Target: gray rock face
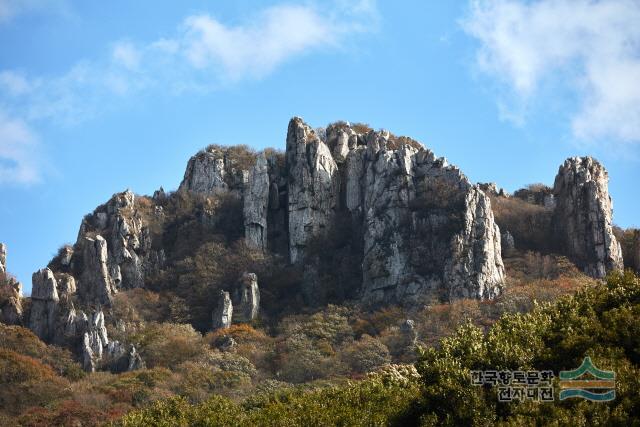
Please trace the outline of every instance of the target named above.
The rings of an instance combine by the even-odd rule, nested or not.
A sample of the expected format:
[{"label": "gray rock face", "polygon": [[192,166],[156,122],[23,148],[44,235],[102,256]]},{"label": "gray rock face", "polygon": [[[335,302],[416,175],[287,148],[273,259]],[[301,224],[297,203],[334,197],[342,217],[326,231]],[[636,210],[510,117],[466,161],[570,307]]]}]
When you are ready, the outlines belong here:
[{"label": "gray rock face", "polygon": [[[492,298],[498,294],[504,283],[504,269],[501,257],[501,235],[494,220],[488,195],[472,185],[459,170],[409,138],[396,138],[386,131],[359,133],[347,123],[341,122],[316,131],[296,117],[289,122],[284,167],[268,160],[266,168],[262,157],[257,161],[245,190],[244,211],[247,242],[254,247],[264,248],[266,235],[271,249],[278,251],[278,236],[284,235],[290,263],[305,265],[305,299],[310,300],[325,293],[312,268],[316,261],[305,258],[305,250],[311,238],[325,234],[339,221],[349,218],[354,229],[354,247],[361,247],[362,284],[361,297],[368,302],[406,302],[433,297],[454,298],[463,297]],[[503,193],[494,185],[486,188],[492,191]]]},{"label": "gray rock face", "polygon": [[237,303],[234,310],[234,316],[233,320],[236,322],[249,322],[257,318],[259,312],[260,296],[258,285],[257,275],[254,273],[244,273],[241,279],[240,287],[238,288]]},{"label": "gray rock face", "polygon": [[85,237],[81,244],[83,260],[83,268],[79,283],[78,291],[83,300],[88,303],[95,303],[105,305],[110,305],[113,297],[117,290],[110,274],[108,265],[107,242],[102,236],[98,235],[95,238]]},{"label": "gray rock face", "polygon": [[41,339],[48,343],[56,334],[59,298],[57,290],[57,283],[53,273],[50,269],[46,268],[35,272],[32,276],[32,300],[29,324],[30,329]]},{"label": "gray rock face", "polygon": [[61,273],[57,279],[58,285],[58,289],[60,294],[72,295],[76,293],[77,288],[76,287],[76,283],[75,279],[72,275],[65,273]]},{"label": "gray rock face", "polygon": [[316,135],[314,131],[299,118],[295,118],[290,121],[288,130],[286,146],[286,165],[288,172],[288,230],[290,259],[292,263],[299,263],[303,258],[303,252],[308,238],[326,228],[329,224],[338,205],[339,191],[338,168],[327,145]]},{"label": "gray rock face", "polygon": [[151,236],[147,222],[138,210],[135,196],[130,190],[120,193],[116,193],[106,204],[99,207],[83,220],[76,245],[80,250],[76,256],[82,260],[81,275],[78,279],[79,294],[88,302],[94,302],[102,304],[109,304],[112,296],[119,289],[142,288],[146,276],[161,269],[165,261],[164,250],[154,250],[151,246]]},{"label": "gray rock face", "polygon": [[489,198],[478,187],[473,187],[457,168],[448,165],[445,159],[437,159],[430,151],[407,139],[404,143],[390,138],[388,132],[371,132],[356,139],[366,145],[354,146],[346,157],[344,179],[344,201],[346,209],[363,225],[363,299],[372,302],[409,302],[429,296],[491,298],[498,294],[504,282],[504,269],[501,258],[500,235],[491,210]]},{"label": "gray rock face", "polygon": [[[305,260],[305,250],[311,238],[327,232],[335,225],[337,215],[348,215],[358,231],[354,237],[362,248],[362,298],[369,302],[408,302],[429,297],[452,298],[466,297],[491,298],[497,295],[504,283],[504,269],[501,257],[501,236],[493,217],[489,197],[479,187],[474,187],[460,171],[413,140],[393,137],[389,132],[358,131],[343,121],[315,131],[296,116],[289,122],[284,165],[262,153],[244,175],[232,167],[227,149],[212,147],[199,153],[189,161],[181,189],[206,194],[232,189],[230,174],[249,177],[241,184],[246,242],[249,246],[263,250],[268,246],[279,254],[283,237],[289,259],[292,264],[308,264],[312,260]],[[303,287],[310,293],[323,293],[322,283]],[[504,195],[495,185],[486,185],[487,190]]]},{"label": "gray rock face", "polygon": [[590,157],[574,157],[566,160],[560,167],[556,177],[553,191],[556,202],[554,214],[554,226],[563,246],[562,250],[588,274],[597,278],[603,278],[608,271],[623,268],[622,250],[613,233],[612,224],[612,202],[608,192],[608,175],[604,167],[596,160]]},{"label": "gray rock face", "polygon": [[263,152],[258,157],[255,165],[251,170],[249,174],[249,179],[243,195],[243,210],[246,242],[251,247],[265,250],[267,245],[267,221],[270,186],[267,160]]},{"label": "gray rock face", "polygon": [[84,334],[82,347],[83,349],[83,366],[86,371],[94,372],[100,361],[102,360],[105,349],[109,344],[109,341],[104,321],[104,316],[103,311],[99,310],[92,314],[89,322],[88,329]]},{"label": "gray rock face", "polygon": [[212,322],[213,330],[220,329],[225,329],[230,327],[232,322],[233,312],[233,305],[230,296],[229,292],[224,291],[220,291],[220,292],[216,307],[212,314]]},{"label": "gray rock face", "polygon": [[0,243],[0,274],[5,273],[6,273],[6,246],[4,243]]},{"label": "gray rock face", "polygon": [[145,368],[146,366],[143,360],[136,350],[135,346],[130,346],[129,351],[126,346],[118,341],[110,341],[107,334],[104,315],[102,310],[95,311],[89,321],[84,334],[82,344],[83,368],[89,372],[93,372],[100,368],[111,370],[113,372],[120,372],[131,371]]},{"label": "gray rock face", "polygon": [[489,199],[482,191],[475,187],[466,195],[463,225],[463,229],[454,236],[453,240],[452,256],[445,266],[444,283],[448,283],[449,299],[468,298],[490,299],[498,296],[504,284],[505,278],[504,268],[501,251],[501,236],[499,228],[495,222]]},{"label": "gray rock face", "polygon": [[20,325],[23,323],[22,290],[22,284],[6,273],[6,246],[0,243],[0,294],[3,298],[0,298],[0,322],[11,325]]},{"label": "gray rock face", "polygon": [[233,148],[214,146],[210,146],[191,157],[188,163],[183,180],[179,187],[179,191],[189,191],[204,194],[215,194],[226,190],[237,191],[241,191],[244,185],[248,180],[248,172],[243,165],[238,165],[238,160]]},{"label": "gray rock face", "polygon": [[11,325],[22,325],[23,323],[24,312],[22,304],[22,284],[12,279],[9,279],[7,285],[0,290],[0,292],[4,292],[4,301],[0,301],[0,323]]},{"label": "gray rock face", "polygon": [[225,167],[224,154],[219,150],[206,150],[190,158],[183,180],[179,188],[181,190],[187,190],[200,193],[207,193],[211,194],[221,190],[226,190],[228,187],[225,178],[226,172]]}]

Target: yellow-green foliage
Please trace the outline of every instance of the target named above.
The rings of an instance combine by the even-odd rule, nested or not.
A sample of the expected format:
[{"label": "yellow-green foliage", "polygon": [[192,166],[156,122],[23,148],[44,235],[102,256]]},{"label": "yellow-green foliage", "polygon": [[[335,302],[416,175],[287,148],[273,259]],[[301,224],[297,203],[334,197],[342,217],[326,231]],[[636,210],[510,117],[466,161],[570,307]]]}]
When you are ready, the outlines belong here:
[{"label": "yellow-green foliage", "polygon": [[401,386],[388,384],[377,378],[372,378],[361,382],[306,392],[299,389],[289,389],[273,394],[259,402],[253,401],[249,404],[240,405],[217,395],[200,405],[190,405],[186,399],[178,397],[160,401],[147,408],[129,413],[117,424],[124,427],[153,426],[242,426],[246,425],[263,426],[357,426],[388,425],[398,421],[410,408],[418,393],[417,383],[406,384]]},{"label": "yellow-green foliage", "polygon": [[[605,285],[587,288],[570,297],[563,297],[556,304],[538,306],[529,314],[507,314],[494,325],[487,334],[471,324],[462,327],[452,336],[443,340],[440,347],[424,350],[417,365],[423,380],[423,391],[419,410],[423,424],[431,425],[637,425],[640,421],[640,368],[640,279],[628,272],[610,275]],[[470,370],[525,370],[530,369],[559,371],[573,369],[579,366],[585,356],[590,356],[599,368],[616,371],[617,397],[613,402],[597,404],[587,403],[574,399],[546,404],[518,403],[499,403],[495,389],[470,386]]]},{"label": "yellow-green foliage", "polygon": [[[611,275],[605,284],[583,289],[574,296],[561,297],[558,303],[539,305],[529,314],[507,313],[486,332],[471,324],[462,325],[452,336],[442,340],[439,346],[422,351],[416,372],[402,366],[388,367],[376,374],[371,374],[363,381],[314,390],[285,387],[238,404],[221,397],[214,397],[204,403],[193,405],[183,398],[173,398],[157,402],[150,407],[129,413],[119,423],[123,426],[170,425],[180,426],[197,425],[207,426],[230,425],[282,426],[297,425],[389,425],[510,426],[533,425],[639,425],[640,418],[640,279],[629,272]],[[597,404],[574,399],[551,403],[499,403],[495,389],[471,386],[470,370],[504,369],[509,370],[569,370],[579,366],[585,356],[590,356],[598,367],[616,372],[616,400]],[[329,343],[333,334],[324,338]]]}]

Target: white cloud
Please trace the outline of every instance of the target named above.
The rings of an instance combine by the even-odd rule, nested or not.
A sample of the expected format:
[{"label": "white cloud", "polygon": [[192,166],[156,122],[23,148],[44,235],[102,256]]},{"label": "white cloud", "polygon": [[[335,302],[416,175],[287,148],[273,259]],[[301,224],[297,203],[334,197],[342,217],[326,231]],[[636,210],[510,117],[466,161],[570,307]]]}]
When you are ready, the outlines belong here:
[{"label": "white cloud", "polygon": [[[38,181],[40,174],[39,162],[35,155],[38,139],[30,128],[46,121],[59,125],[72,125],[93,117],[109,109],[119,108],[118,100],[127,102],[137,95],[155,90],[170,95],[188,92],[207,93],[222,85],[247,79],[265,78],[288,60],[323,49],[342,49],[355,34],[375,30],[378,19],[375,0],[335,0],[321,3],[311,0],[301,5],[283,5],[266,8],[242,24],[230,26],[207,14],[192,15],[183,20],[174,33],[153,41],[120,41],[110,45],[97,57],[78,61],[60,76],[40,77],[13,70],[0,70],[0,183],[9,182],[29,183]],[[66,4],[66,0],[0,0],[0,22],[9,20],[18,14]]]},{"label": "white cloud", "polygon": [[[190,15],[178,25],[174,33],[150,42],[138,41],[121,41],[111,44],[110,49],[94,59],[77,61],[65,74],[48,78],[34,77],[12,70],[0,70],[0,100],[4,100],[4,108],[14,116],[23,118],[28,121],[51,120],[64,124],[73,124],[94,116],[107,108],[117,108],[114,102],[120,98],[134,96],[145,91],[160,90],[169,95],[187,92],[208,92],[222,85],[247,79],[263,78],[273,72],[287,60],[322,49],[341,49],[354,34],[375,30],[377,15],[374,0],[334,0],[317,7],[313,4],[272,6],[264,9],[242,24],[230,26],[207,14]],[[47,3],[43,0],[27,0],[35,4]],[[15,3],[0,0],[0,4],[11,5]]]},{"label": "white cloud", "polygon": [[198,15],[187,18],[184,24],[186,29],[183,44],[187,58],[196,68],[219,67],[230,77],[235,80],[248,76],[262,76],[270,72],[288,58],[318,47],[334,44],[339,34],[331,21],[324,19],[313,9],[303,6],[276,6],[265,10],[258,19],[246,26],[228,27],[208,15]]},{"label": "white cloud", "polygon": [[41,176],[38,152],[38,142],[37,138],[29,128],[26,123],[19,119],[10,118],[0,111],[0,184],[10,183],[31,184],[39,181]]},{"label": "white cloud", "polygon": [[130,70],[135,70],[139,68],[140,62],[140,54],[137,49],[134,45],[128,42],[119,42],[114,45],[112,52],[112,57],[115,62],[120,65]]},{"label": "white cloud", "polygon": [[33,87],[33,84],[27,80],[24,76],[16,72],[9,70],[4,71],[0,72],[0,86],[9,94],[13,96],[22,95],[27,93],[31,91]]},{"label": "white cloud", "polygon": [[[465,31],[480,41],[480,47],[477,53],[477,64],[482,72],[497,77],[510,91],[502,98],[515,95],[520,103],[526,104],[541,95],[541,87],[550,84],[564,94],[567,88],[577,97],[579,105],[572,113],[571,127],[575,137],[585,140],[615,140],[623,142],[640,142],[640,3],[636,0],[542,0],[529,2],[513,0],[476,0],[471,2],[470,14],[461,22]],[[513,105],[511,116],[518,117],[523,105]],[[502,114],[509,116],[501,99]]]}]

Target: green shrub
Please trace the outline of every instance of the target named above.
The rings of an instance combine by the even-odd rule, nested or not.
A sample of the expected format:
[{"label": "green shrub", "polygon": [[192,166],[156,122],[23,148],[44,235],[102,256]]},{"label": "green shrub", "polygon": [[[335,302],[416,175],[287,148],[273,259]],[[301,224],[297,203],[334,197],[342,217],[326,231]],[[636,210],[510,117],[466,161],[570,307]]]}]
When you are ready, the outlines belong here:
[{"label": "green shrub", "polygon": [[[437,425],[507,425],[538,424],[573,425],[577,422],[587,425],[630,425],[640,422],[640,396],[637,392],[640,382],[640,370],[638,366],[638,315],[640,308],[640,280],[628,272],[609,276],[606,285],[584,289],[571,297],[563,297],[555,304],[536,307],[530,314],[507,314],[495,324],[486,335],[479,328],[469,325],[461,327],[452,337],[443,340],[440,347],[423,350],[417,367],[422,377],[423,385],[420,411],[423,423]],[[596,405],[574,400],[547,404],[515,403],[498,403],[495,388],[472,387],[470,383],[470,370],[502,369],[513,370],[567,370],[576,368],[588,354],[599,368],[616,371],[617,398],[613,401]]]}]

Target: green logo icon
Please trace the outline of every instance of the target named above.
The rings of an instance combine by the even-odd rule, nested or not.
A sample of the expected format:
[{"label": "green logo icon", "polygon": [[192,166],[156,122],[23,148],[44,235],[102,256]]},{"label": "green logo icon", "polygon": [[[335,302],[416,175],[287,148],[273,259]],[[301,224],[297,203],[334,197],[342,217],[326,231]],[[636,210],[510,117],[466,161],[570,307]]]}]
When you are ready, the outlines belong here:
[{"label": "green logo icon", "polygon": [[604,371],[596,368],[589,357],[585,357],[581,365],[577,369],[569,371],[561,371],[559,375],[560,380],[559,384],[561,389],[558,399],[563,400],[574,397],[581,398],[591,401],[598,402],[605,402],[615,399],[615,372],[611,371]]}]

